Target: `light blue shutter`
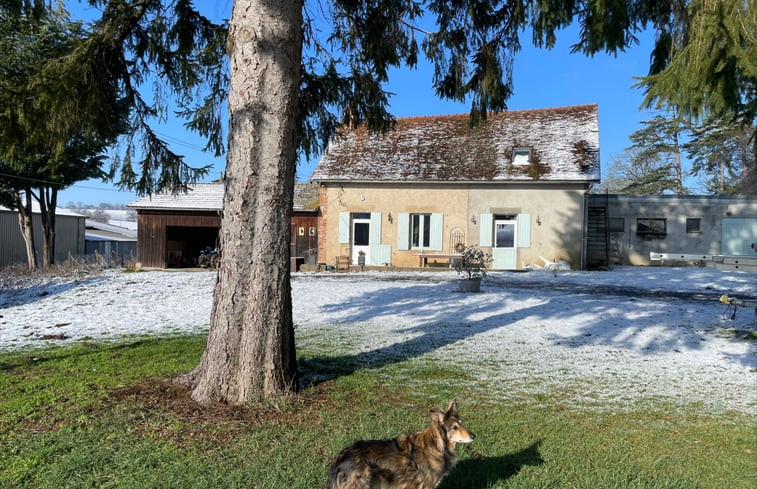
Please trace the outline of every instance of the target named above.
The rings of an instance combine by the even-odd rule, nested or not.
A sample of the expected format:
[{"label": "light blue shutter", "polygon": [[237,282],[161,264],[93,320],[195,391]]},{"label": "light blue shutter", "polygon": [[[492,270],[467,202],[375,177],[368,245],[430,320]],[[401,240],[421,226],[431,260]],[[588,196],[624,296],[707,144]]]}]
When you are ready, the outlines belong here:
[{"label": "light blue shutter", "polygon": [[429,250],[442,251],[443,247],[443,213],[432,213],[430,217],[430,221]]},{"label": "light blue shutter", "polygon": [[480,241],[479,246],[486,247],[491,247],[493,242],[492,240],[493,228],[493,214],[489,213],[484,213],[480,215]]},{"label": "light blue shutter", "polygon": [[401,250],[409,250],[409,213],[398,213],[397,223],[398,249]]},{"label": "light blue shutter", "polygon": [[372,244],[370,247],[370,251],[369,255],[370,259],[370,265],[377,266],[381,266],[385,264],[391,265],[391,245],[376,244]]},{"label": "light blue shutter", "polygon": [[340,244],[349,243],[350,231],[350,212],[339,212],[339,233],[338,240]]},{"label": "light blue shutter", "polygon": [[381,213],[377,212],[371,212],[370,222],[369,237],[369,244],[373,245],[381,243]]},{"label": "light blue shutter", "polygon": [[531,244],[531,214],[518,214],[516,218],[517,232],[517,247],[522,248],[529,248]]}]

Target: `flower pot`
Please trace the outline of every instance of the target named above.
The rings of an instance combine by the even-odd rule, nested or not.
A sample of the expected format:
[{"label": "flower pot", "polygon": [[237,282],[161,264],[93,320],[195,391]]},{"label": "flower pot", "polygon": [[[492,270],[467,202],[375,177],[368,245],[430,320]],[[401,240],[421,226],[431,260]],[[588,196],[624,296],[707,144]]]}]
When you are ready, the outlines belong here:
[{"label": "flower pot", "polygon": [[476,277],[478,278],[473,278],[469,279],[465,278],[461,279],[458,283],[460,292],[480,292],[481,277]]}]

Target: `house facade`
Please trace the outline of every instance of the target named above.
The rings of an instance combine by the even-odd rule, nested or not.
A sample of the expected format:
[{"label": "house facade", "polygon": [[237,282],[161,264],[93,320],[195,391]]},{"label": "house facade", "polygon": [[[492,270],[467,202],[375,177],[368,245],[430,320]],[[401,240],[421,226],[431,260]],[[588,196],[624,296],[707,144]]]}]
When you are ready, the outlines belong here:
[{"label": "house facade", "polygon": [[472,128],[467,114],[399,119],[393,131],[378,135],[361,128],[332,142],[310,178],[320,186],[319,261],[399,267],[447,266],[451,257],[468,245],[477,244],[493,255],[492,268],[507,270],[550,261],[565,260],[575,268],[583,268],[586,254],[587,193],[592,184],[600,180],[598,121],[597,105],[578,106],[491,114],[486,123]]}]

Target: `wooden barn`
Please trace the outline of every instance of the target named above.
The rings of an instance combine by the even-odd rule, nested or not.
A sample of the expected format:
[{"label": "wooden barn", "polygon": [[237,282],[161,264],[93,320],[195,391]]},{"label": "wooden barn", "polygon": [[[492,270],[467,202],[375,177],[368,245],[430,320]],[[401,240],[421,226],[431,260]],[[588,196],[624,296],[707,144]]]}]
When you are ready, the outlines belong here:
[{"label": "wooden barn", "polygon": [[[179,195],[159,194],[143,198],[128,205],[137,211],[138,225],[137,259],[145,267],[157,268],[190,267],[197,266],[201,253],[217,249],[222,212],[224,187],[222,183],[201,183],[191,187],[188,193]],[[296,266],[302,263],[316,263],[315,251],[308,252],[317,248],[318,191],[315,186],[308,184],[297,184],[295,190],[295,201],[293,209],[291,253]]]}]

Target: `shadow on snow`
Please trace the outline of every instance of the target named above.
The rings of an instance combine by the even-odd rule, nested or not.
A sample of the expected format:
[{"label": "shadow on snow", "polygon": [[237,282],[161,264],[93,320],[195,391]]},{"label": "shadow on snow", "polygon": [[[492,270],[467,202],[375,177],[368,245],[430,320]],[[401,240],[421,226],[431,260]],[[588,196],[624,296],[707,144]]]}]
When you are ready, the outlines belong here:
[{"label": "shadow on snow", "polygon": [[[508,286],[501,276],[497,280],[484,285],[480,294],[464,294],[456,292],[456,282],[430,283],[399,283],[324,306],[326,313],[339,315],[338,324],[381,324],[382,318],[407,323],[394,329],[395,337],[414,335],[410,338],[383,345],[379,343],[381,335],[376,334],[376,348],[349,355],[314,358],[304,361],[306,376],[312,381],[351,373],[362,368],[376,368],[421,356],[464,339],[502,328],[521,328],[521,335],[528,335],[528,327],[539,326],[547,344],[575,348],[591,345],[599,345],[630,350],[642,355],[700,350],[707,334],[719,326],[720,316],[717,307],[701,299],[671,296],[659,297],[653,296],[639,297],[579,290],[524,289],[516,285]],[[753,355],[730,355],[731,361],[750,367],[756,367]],[[577,325],[563,329],[562,322],[579,321]],[[362,331],[370,340],[370,331]]]}]

